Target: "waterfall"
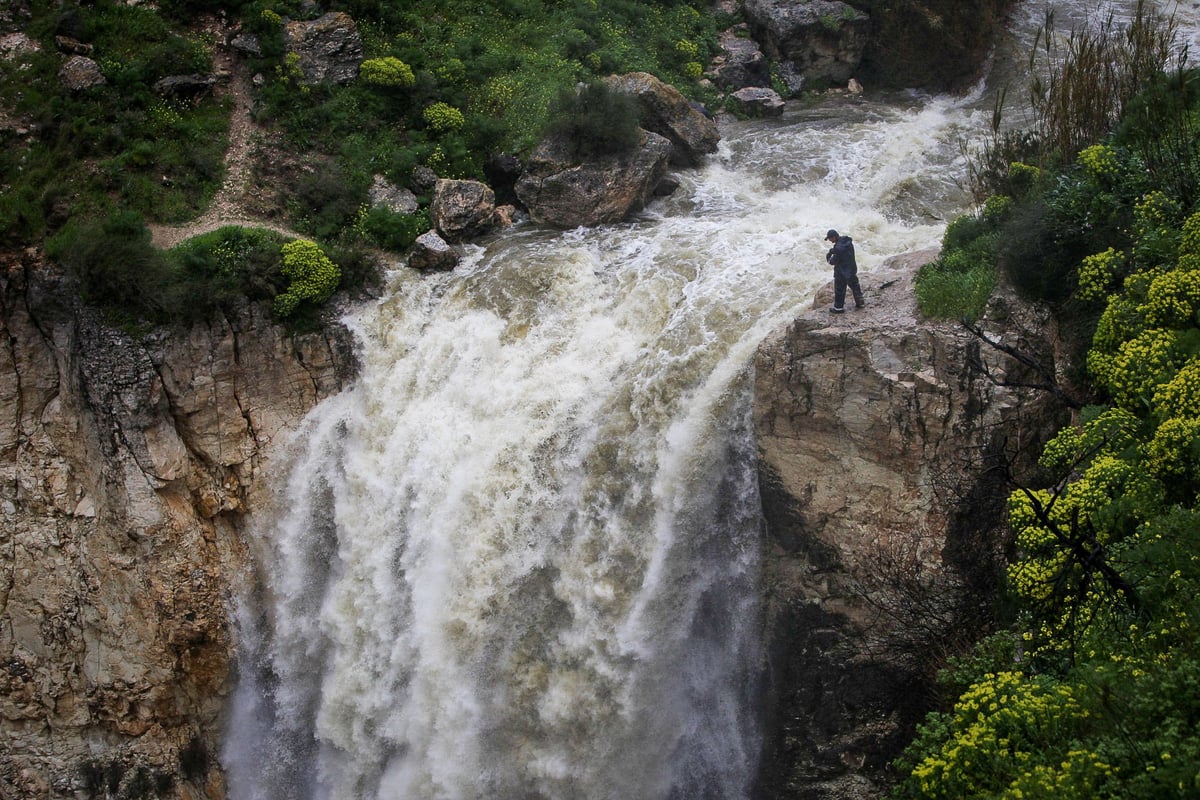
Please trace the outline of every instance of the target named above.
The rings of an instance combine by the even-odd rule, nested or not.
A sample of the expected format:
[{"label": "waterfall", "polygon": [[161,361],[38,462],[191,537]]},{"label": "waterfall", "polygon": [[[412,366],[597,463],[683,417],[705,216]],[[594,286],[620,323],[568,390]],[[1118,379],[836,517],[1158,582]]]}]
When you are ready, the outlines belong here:
[{"label": "waterfall", "polygon": [[240,800],[574,800],[700,798],[743,800],[750,794],[759,752],[755,680],[760,667],[758,603],[761,533],[749,402],[752,354],[765,335],[811,305],[814,291],[830,279],[823,238],[830,226],[855,238],[861,273],[868,273],[889,255],[938,244],[947,220],[967,207],[961,142],[984,131],[991,109],[990,88],[962,97],[832,95],[790,108],[780,120],[725,123],[721,150],[703,168],[682,174],[680,190],[624,224],[558,233],[523,223],[477,247],[453,274],[422,275],[397,266],[382,297],[347,319],[360,345],[362,369],[355,386],[315,408],[288,446],[275,515],[255,532],[262,589],[243,601],[241,674],[226,751],[231,796]]}]

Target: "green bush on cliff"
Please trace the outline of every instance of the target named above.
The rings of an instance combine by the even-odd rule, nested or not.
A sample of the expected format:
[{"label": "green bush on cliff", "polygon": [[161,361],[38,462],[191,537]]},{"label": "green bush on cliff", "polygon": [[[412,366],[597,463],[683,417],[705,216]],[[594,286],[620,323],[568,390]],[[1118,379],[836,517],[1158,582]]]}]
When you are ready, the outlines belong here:
[{"label": "green bush on cliff", "polygon": [[[899,767],[904,777],[895,793],[899,798],[1151,799],[1196,797],[1200,790],[1200,743],[1193,733],[1200,714],[1200,370],[1200,229],[1194,165],[1200,162],[1200,140],[1185,135],[1200,117],[1200,96],[1185,90],[1186,110],[1175,101],[1153,113],[1161,124],[1123,123],[1103,143],[1072,141],[1065,157],[1038,170],[1013,169],[1015,196],[991,233],[985,214],[948,227],[943,261],[969,260],[975,246],[989,236],[996,261],[1020,289],[1095,322],[1085,362],[1093,404],[1041,451],[1042,483],[1015,489],[1008,502],[1013,555],[1007,570],[1002,628],[973,659],[960,661],[946,685],[946,702],[922,727]],[[1132,98],[1127,107],[1142,116],[1166,86],[1187,87],[1194,74],[1152,79],[1147,99]]]},{"label": "green bush on cliff", "polygon": [[[1102,268],[1104,281],[1124,280],[1108,297],[1086,363],[1104,404],[1086,409],[1078,424],[1063,429],[1044,449],[1040,463],[1049,476],[1043,487],[1020,488],[1010,497],[1009,512],[1016,553],[1006,574],[1010,601],[1016,610],[1008,635],[1015,645],[1006,659],[981,659],[969,686],[923,726],[900,766],[907,776],[895,795],[904,798],[1012,797],[1030,800],[1191,798],[1200,790],[1200,742],[1194,735],[1200,704],[1200,421],[1200,213],[1170,223],[1170,203],[1149,197],[1140,205],[1138,231],[1178,243],[1167,262],[1161,249],[1134,246],[1115,266]],[[1111,265],[1114,251],[1106,251],[1102,260]]]},{"label": "green bush on cliff", "polygon": [[151,244],[149,232],[141,216],[131,210],[114,213],[102,219],[70,227],[48,245],[48,254],[59,259],[78,281],[81,294],[88,302],[135,318],[156,319],[171,307],[170,290],[172,283],[172,269],[162,253]]},{"label": "green bush on cliff", "polygon": [[274,298],[272,309],[279,318],[286,318],[292,315],[301,303],[320,304],[329,298],[336,289],[341,278],[340,270],[314,241],[297,239],[282,246],[282,272],[289,282],[286,290]]},{"label": "green bush on cliff", "polygon": [[174,297],[176,313],[186,319],[203,318],[216,311],[229,311],[245,300],[268,301],[285,287],[280,250],[284,237],[280,234],[265,229],[228,226],[190,239],[166,253],[176,268]]}]

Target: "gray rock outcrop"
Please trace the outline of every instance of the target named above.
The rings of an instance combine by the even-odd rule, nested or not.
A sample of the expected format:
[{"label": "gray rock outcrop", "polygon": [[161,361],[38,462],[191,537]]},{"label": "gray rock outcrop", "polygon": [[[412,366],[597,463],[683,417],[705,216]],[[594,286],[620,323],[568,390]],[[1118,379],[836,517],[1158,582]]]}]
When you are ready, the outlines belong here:
[{"label": "gray rock outcrop", "polygon": [[74,55],[68,59],[58,72],[58,77],[63,86],[72,92],[76,92],[107,83],[106,79],[97,63],[90,58],[80,55]]},{"label": "gray rock outcrop", "polygon": [[717,86],[727,90],[735,90],[748,87],[770,87],[770,69],[766,58],[756,42],[747,35],[741,35],[745,25],[741,29],[724,31],[718,39],[722,53],[714,61],[710,74]]},{"label": "gray rock outcrop", "polygon": [[775,61],[788,63],[804,81],[843,85],[857,72],[870,37],[870,20],[866,14],[839,0],[745,0],[745,14],[754,36],[768,56]]},{"label": "gray rock outcrop", "polygon": [[158,94],[169,97],[178,98],[195,98],[210,92],[218,82],[217,76],[212,74],[195,74],[167,76],[156,81],[153,86],[153,90]]},{"label": "gray rock outcrop", "polygon": [[346,84],[355,80],[364,57],[362,40],[353,19],[345,12],[331,12],[311,21],[289,21],[284,27],[284,41],[287,52],[298,55],[304,83],[315,84],[326,82]]},{"label": "gray rock outcrop", "polygon": [[[869,306],[839,317],[827,314],[829,288],[817,294],[816,307],[766,339],[757,352],[754,414],[769,551],[765,563],[768,741],[762,781],[764,798],[878,798],[886,789],[889,762],[900,753],[924,707],[930,668],[957,643],[969,643],[996,582],[1005,541],[1001,519],[1008,488],[1006,470],[1029,465],[1063,413],[1049,393],[996,384],[1000,375],[1022,383],[1022,364],[976,339],[956,323],[921,321],[912,297],[911,275],[932,253],[892,261],[882,271],[861,276]],[[990,336],[1053,354],[1052,344],[1038,338],[1054,326],[1045,315],[1004,298],[993,303],[997,323],[988,323]]]},{"label": "gray rock outcrop", "polygon": [[613,223],[644,207],[653,197],[656,188],[666,173],[673,144],[665,137],[645,131],[639,147],[629,153],[603,156],[581,164],[574,159],[575,148],[573,142],[557,137],[550,137],[539,144],[527,160],[525,170],[515,187],[516,193],[534,221],[565,228]]},{"label": "gray rock outcrop", "polygon": [[671,163],[680,166],[698,166],[705,156],[716,151],[720,138],[716,123],[691,105],[679,90],[650,74],[641,72],[609,77],[605,80],[609,87],[630,94],[638,100],[641,116],[641,127],[668,139],[672,144]]},{"label": "gray rock outcrop", "polygon": [[375,175],[367,196],[371,205],[385,208],[393,212],[406,215],[416,213],[419,208],[418,200],[411,190],[393,184],[380,175]]}]

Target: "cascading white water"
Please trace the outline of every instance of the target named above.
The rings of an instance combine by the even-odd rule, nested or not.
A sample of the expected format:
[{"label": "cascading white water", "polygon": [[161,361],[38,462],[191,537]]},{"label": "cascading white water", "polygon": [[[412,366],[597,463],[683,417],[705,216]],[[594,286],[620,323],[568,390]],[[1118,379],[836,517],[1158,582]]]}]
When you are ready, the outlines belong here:
[{"label": "cascading white water", "polygon": [[961,100],[901,95],[873,100],[839,96],[789,111],[782,120],[726,124],[722,149],[703,169],[682,175],[682,189],[627,224],[557,233],[522,224],[480,248],[453,273],[425,276],[397,268],[384,297],[349,319],[361,345],[362,372],[353,388],[317,407],[293,441],[278,517],[258,531],[265,590],[242,609],[243,670],[225,757],[232,797],[242,800],[457,800],[747,798],[760,745],[757,728],[759,506],[749,415],[749,364],[758,341],[805,306],[829,276],[823,235],[830,226],[854,237],[861,271],[868,272],[888,255],[938,244],[946,220],[966,207],[960,142],[983,130],[992,102],[981,94]]}]

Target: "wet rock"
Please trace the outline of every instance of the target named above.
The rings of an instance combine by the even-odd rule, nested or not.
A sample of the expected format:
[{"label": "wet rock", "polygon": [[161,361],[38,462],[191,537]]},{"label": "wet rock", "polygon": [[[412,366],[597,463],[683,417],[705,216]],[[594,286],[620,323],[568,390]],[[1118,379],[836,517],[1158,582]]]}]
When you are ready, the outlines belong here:
[{"label": "wet rock", "polygon": [[459,242],[475,238],[490,232],[496,226],[495,211],[495,195],[491,188],[479,181],[465,180],[439,179],[435,185],[430,208],[431,221],[439,234],[449,242]]},{"label": "wet rock", "polygon": [[77,55],[71,57],[58,72],[58,78],[64,87],[73,92],[82,91],[92,87],[105,84],[106,80],[97,62],[85,56]]},{"label": "wet rock", "polygon": [[705,155],[715,152],[721,138],[715,121],[696,110],[678,90],[647,73],[630,73],[623,75],[610,77],[605,80],[609,87],[630,94],[638,100],[641,113],[641,127],[666,138],[672,143],[671,163],[682,166],[695,166],[701,163]]},{"label": "wet rock", "polygon": [[562,137],[551,137],[540,143],[527,160],[526,169],[516,186],[516,192],[534,221],[565,228],[618,222],[647,204],[666,173],[672,145],[668,138],[645,131],[640,145],[631,152],[600,157],[581,164],[574,159],[574,143]]},{"label": "wet rock", "polygon": [[364,59],[362,39],[352,18],[344,12],[331,12],[311,21],[292,21],[287,23],[284,30],[284,41],[287,52],[298,55],[304,83],[311,84],[326,82],[345,84],[352,82],[357,78],[359,67]]},{"label": "wet rock", "polygon": [[451,270],[457,265],[461,257],[458,251],[448,243],[433,229],[417,237],[408,260],[408,266],[422,271]]},{"label": "wet rock", "polygon": [[749,38],[746,26],[724,31],[719,38],[719,42],[722,52],[710,73],[716,85],[726,90],[735,90],[748,87],[769,87],[771,82],[769,68],[766,58],[755,42]]},{"label": "wet rock", "polygon": [[758,117],[772,117],[781,116],[785,106],[785,102],[772,88],[750,87],[736,91],[729,96],[733,112],[743,116]]},{"label": "wet rock", "polygon": [[669,196],[679,189],[680,181],[675,175],[666,175],[658,184],[654,190],[654,196],[659,197],[664,197]]},{"label": "wet rock", "polygon": [[867,15],[840,0],[810,0],[804,3],[793,0],[745,0],[745,12],[750,28],[768,56],[778,62],[790,62],[805,80],[842,85],[853,75],[861,62],[870,34],[870,21]]}]

